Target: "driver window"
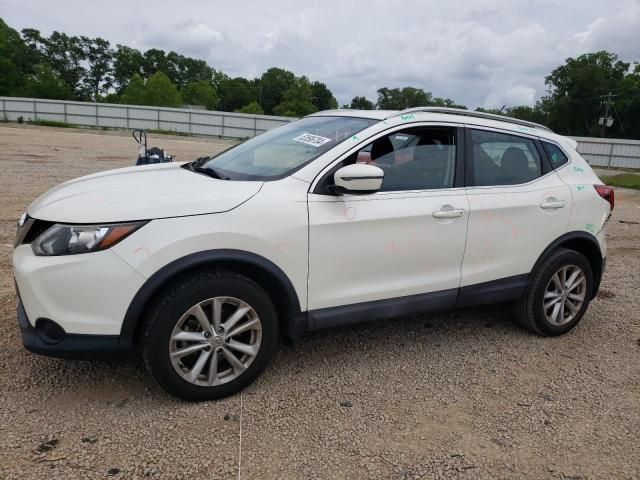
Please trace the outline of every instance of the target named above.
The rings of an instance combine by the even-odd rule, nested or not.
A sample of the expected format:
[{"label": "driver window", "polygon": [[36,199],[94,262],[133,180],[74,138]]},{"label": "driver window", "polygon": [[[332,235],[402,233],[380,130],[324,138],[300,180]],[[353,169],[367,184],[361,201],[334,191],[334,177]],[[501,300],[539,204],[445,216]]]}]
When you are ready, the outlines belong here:
[{"label": "driver window", "polygon": [[449,188],[453,187],[456,155],[455,129],[450,128],[414,128],[396,132],[379,138],[359,151],[356,156],[356,162],[375,165],[383,169],[385,174],[382,186],[380,191],[392,191],[415,190]]}]

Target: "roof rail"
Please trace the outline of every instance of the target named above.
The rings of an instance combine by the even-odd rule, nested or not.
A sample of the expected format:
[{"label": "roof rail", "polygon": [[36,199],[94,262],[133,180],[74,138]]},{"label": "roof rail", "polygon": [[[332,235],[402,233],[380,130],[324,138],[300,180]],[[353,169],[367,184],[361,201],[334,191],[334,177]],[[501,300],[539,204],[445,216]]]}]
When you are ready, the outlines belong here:
[{"label": "roof rail", "polygon": [[489,113],[446,107],[416,107],[405,109],[386,118],[390,118],[415,112],[426,112],[448,114],[480,118],[526,126],[532,128],[538,128],[549,131],[553,131],[551,129],[543,125],[528,121]]}]

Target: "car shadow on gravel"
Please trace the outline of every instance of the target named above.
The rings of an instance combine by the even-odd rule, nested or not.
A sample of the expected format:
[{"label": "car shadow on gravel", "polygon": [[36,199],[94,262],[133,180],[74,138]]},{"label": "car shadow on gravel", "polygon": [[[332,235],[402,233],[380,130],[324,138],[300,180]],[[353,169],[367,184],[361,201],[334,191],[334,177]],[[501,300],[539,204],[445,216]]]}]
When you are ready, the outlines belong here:
[{"label": "car shadow on gravel", "polygon": [[[309,334],[292,346],[283,346],[273,363],[256,385],[248,388],[253,391],[265,382],[281,383],[291,380],[291,368],[295,368],[295,376],[314,376],[313,372],[324,367],[329,356],[347,363],[361,361],[360,354],[364,352],[374,358],[384,357],[386,352],[401,349],[407,352],[415,352],[432,348],[444,352],[458,350],[472,344],[480,348],[487,335],[494,339],[502,337],[504,342],[509,342],[508,337],[521,337],[532,335],[515,324],[511,306],[505,304],[456,310],[437,314],[425,314],[396,318],[353,326],[320,331]],[[120,403],[123,399],[146,397],[144,401],[178,402],[168,395],[164,394],[148,374],[141,359],[135,355],[119,362],[75,361],[43,357],[22,352],[29,371],[25,387],[32,394],[54,391],[57,398],[81,397],[88,401],[93,399],[105,403]]]}]

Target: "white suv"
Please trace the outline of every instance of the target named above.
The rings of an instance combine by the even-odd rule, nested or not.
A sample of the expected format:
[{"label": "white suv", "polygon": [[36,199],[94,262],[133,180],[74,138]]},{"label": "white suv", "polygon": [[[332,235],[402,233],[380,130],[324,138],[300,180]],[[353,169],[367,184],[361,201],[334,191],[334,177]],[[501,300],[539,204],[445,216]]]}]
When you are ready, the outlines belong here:
[{"label": "white suv", "polygon": [[66,358],[117,359],[138,347],[152,376],[171,394],[191,401],[228,396],[249,384],[265,369],[280,338],[295,340],[308,331],[416,313],[496,302],[515,302],[516,318],[527,328],[541,335],[560,335],[575,326],[596,294],[605,264],[605,226],[615,203],[612,189],[606,188],[576,151],[575,142],[536,124],[502,117],[452,109],[420,108],[400,112],[343,110],[321,112],[261,134],[218,155],[183,164],[171,163],[113,170],[66,182],[39,197],[20,219],[13,262],[19,300],[18,319],[24,345],[33,352]]}]

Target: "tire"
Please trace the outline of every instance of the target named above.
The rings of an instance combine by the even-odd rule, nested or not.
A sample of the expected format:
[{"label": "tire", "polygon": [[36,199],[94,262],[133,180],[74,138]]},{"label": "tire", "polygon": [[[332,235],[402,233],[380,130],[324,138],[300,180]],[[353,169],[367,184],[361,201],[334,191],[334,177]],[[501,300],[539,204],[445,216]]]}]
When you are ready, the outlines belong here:
[{"label": "tire", "polygon": [[[591,267],[584,255],[572,250],[561,248],[552,252],[532,273],[523,297],[516,303],[515,310],[517,320],[523,326],[533,332],[543,336],[557,336],[568,332],[580,321],[588,307],[593,289],[593,275]],[[580,281],[573,289],[569,281],[578,269],[582,274],[582,278],[578,272],[575,282]],[[564,288],[559,288],[563,285],[562,278],[562,270],[565,276]],[[576,298],[583,296],[581,304]],[[545,303],[550,306],[545,309]],[[553,280],[557,272],[558,276]]]},{"label": "tire", "polygon": [[235,394],[253,382],[267,367],[275,351],[278,341],[278,325],[276,311],[270,298],[260,286],[246,277],[227,271],[202,271],[179,277],[163,289],[149,309],[145,319],[142,341],[142,356],[147,369],[160,386],[171,395],[187,401],[201,401],[217,399]]}]

